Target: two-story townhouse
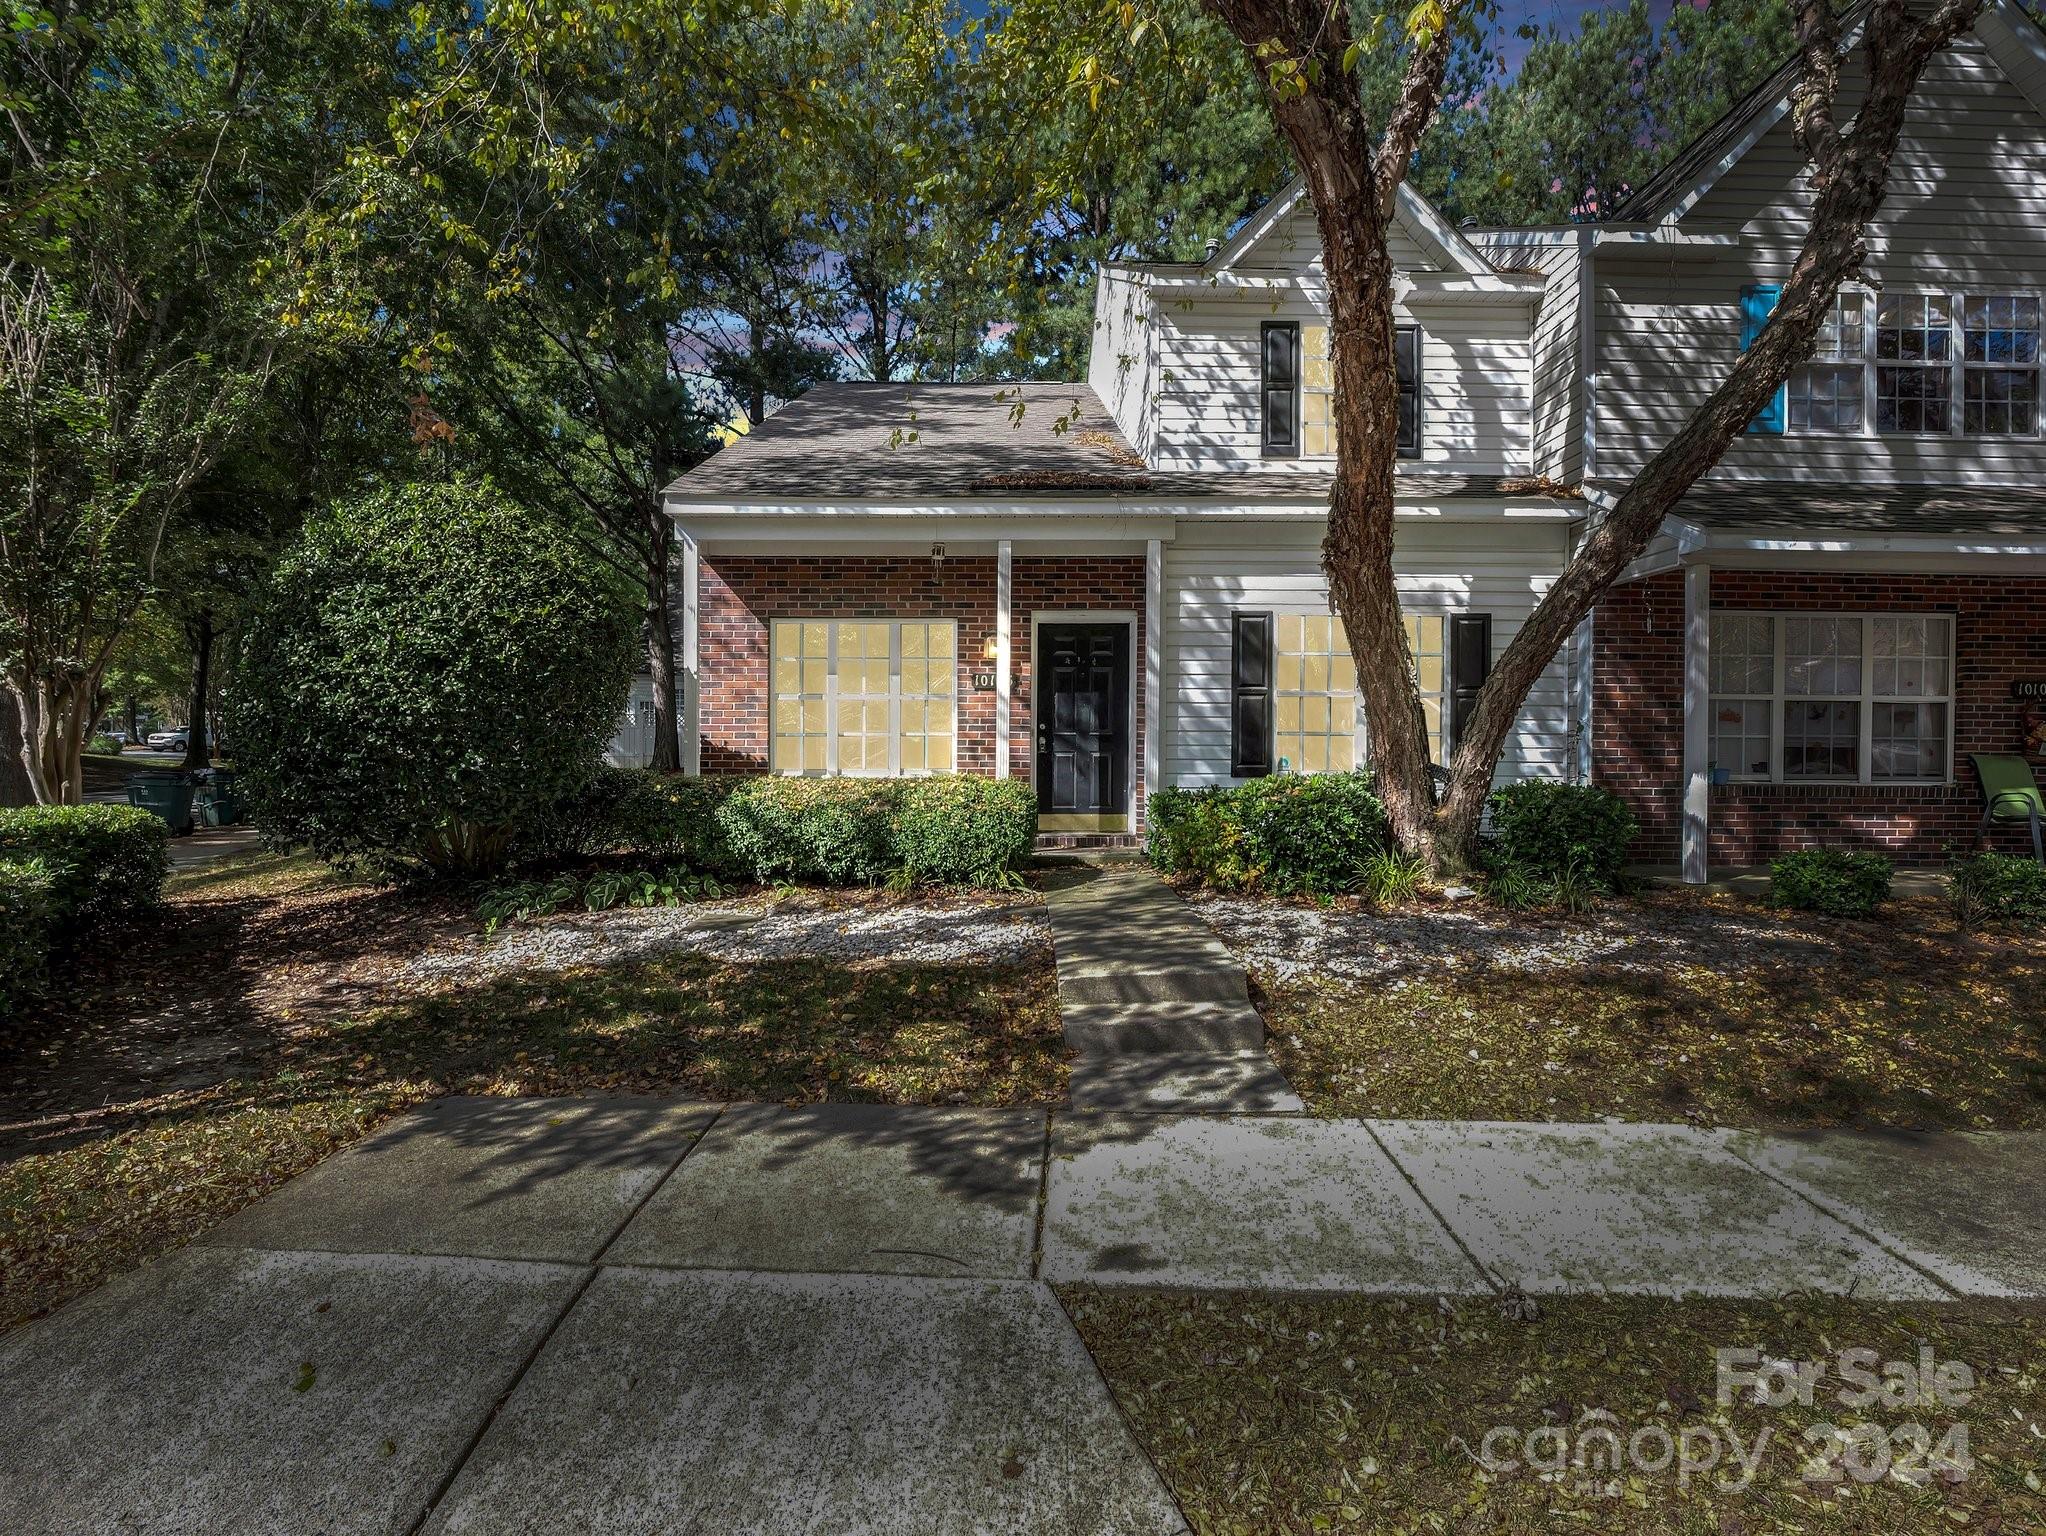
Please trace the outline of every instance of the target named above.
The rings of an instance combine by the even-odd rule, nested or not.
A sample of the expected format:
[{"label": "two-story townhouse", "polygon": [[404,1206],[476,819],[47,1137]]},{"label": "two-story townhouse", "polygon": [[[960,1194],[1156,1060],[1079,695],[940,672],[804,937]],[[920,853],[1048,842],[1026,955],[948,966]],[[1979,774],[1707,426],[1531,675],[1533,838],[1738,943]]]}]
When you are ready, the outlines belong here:
[{"label": "two-story townhouse", "polygon": [[[1326,297],[1311,211],[1296,183],[1199,265],[1115,265],[1101,271],[1087,384],[819,386],[676,482],[667,495],[684,543],[677,621],[691,769],[829,774],[991,773],[1035,783],[1043,831],[1061,836],[1134,834],[1151,789],[1362,764],[1364,727],[1345,641],[1318,562],[1333,455]],[[2046,672],[2046,518],[2036,344],[2046,241],[2030,224],[2046,194],[2046,51],[2031,19],[2001,0],[1969,40],[1933,67],[1896,162],[1896,191],[1870,239],[1875,290],[1845,296],[1824,347],[1542,677],[1507,744],[1500,776],[1597,779],[1636,803],[1647,860],[1749,862],[1795,840],[1861,838],[1927,857],[1973,833],[1976,799],[1964,754],[2013,748],[2021,731],[2011,685]],[[1412,191],[1402,192],[1395,229],[1402,406],[1395,563],[1431,731],[1446,750],[1467,699],[1609,496],[1727,368],[1764,314],[1801,235],[1801,164],[1783,115],[1783,71],[1635,197],[1624,223],[1539,230],[1458,231]]]}]

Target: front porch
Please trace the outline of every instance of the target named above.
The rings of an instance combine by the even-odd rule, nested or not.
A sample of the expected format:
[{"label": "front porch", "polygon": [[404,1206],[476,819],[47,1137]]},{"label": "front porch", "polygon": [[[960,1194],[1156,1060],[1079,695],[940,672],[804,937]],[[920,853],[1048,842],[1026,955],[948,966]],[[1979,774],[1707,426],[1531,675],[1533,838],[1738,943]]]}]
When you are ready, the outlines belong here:
[{"label": "front porch", "polygon": [[[1984,802],[1971,753],[2024,754],[2036,769],[2046,766],[2046,739],[2030,683],[2046,674],[2046,535],[2020,525],[1972,534],[1785,531],[1672,521],[1673,534],[1606,597],[1595,615],[1593,777],[1630,801],[1643,827],[1635,852],[1644,865],[1670,867],[1692,886],[1734,879],[1797,847],[1834,846],[1884,852],[1902,865],[1930,866],[1977,847]],[[2023,827],[1993,827],[1987,847],[2030,854]]]},{"label": "front porch", "polygon": [[685,763],[690,772],[897,775],[953,771],[1027,780],[1038,787],[1042,833],[1082,845],[1140,834],[1146,795],[1161,782],[1159,616],[1169,519],[1065,515],[1028,518],[892,517],[863,522],[855,532],[829,518],[693,520],[683,528],[678,632]]}]

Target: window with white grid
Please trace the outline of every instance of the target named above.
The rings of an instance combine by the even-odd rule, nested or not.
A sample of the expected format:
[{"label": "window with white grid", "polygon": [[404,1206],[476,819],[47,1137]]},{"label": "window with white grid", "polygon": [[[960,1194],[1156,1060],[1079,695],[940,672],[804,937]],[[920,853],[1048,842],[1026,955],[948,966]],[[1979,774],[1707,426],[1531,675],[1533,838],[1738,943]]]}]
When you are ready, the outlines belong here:
[{"label": "window with white grid", "polygon": [[1346,771],[1354,767],[1357,718],[1355,667],[1341,620],[1329,614],[1280,613],[1276,619],[1274,714],[1274,755],[1293,772]]},{"label": "window with white grid", "polygon": [[1962,388],[1962,432],[1971,436],[2031,436],[2037,433],[2040,383],[2040,303],[2034,296],[1970,296],[1963,301]]},{"label": "window with white grid", "polygon": [[1710,642],[1710,679],[1712,720],[1711,765],[1738,780],[1767,780],[1772,774],[1774,696],[1776,689],[1774,622],[1769,616],[1725,612],[1712,614]]},{"label": "window with white grid", "polygon": [[1443,759],[1443,729],[1448,689],[1447,622],[1443,615],[1406,615],[1404,621],[1407,641],[1414,665],[1417,685],[1427,726],[1431,759],[1439,764]]},{"label": "window with white grid", "polygon": [[956,761],[956,623],[930,620],[775,620],[771,627],[772,737],[771,766],[779,773],[872,776],[950,772]]},{"label": "window with white grid", "polygon": [[1955,621],[1943,614],[1757,613],[1723,609],[1712,614],[1709,667],[1712,766],[1734,779],[1767,782],[1944,783],[1950,776]]},{"label": "window with white grid", "polygon": [[1859,433],[1863,427],[1867,348],[1867,296],[1857,288],[1839,291],[1826,321],[1822,324],[1811,362],[1791,376],[1787,393],[1790,430],[1821,433]]},{"label": "window with white grid", "polygon": [[1879,301],[1875,355],[1876,428],[1880,433],[1905,435],[1944,434],[1950,430],[1953,349],[1951,300],[1940,294],[1884,294]]}]

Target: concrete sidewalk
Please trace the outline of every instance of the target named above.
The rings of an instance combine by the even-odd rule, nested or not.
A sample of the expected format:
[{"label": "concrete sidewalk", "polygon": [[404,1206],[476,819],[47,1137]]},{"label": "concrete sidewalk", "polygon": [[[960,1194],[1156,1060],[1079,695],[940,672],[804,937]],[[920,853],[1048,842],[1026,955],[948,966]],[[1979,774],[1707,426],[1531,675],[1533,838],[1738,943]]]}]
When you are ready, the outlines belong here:
[{"label": "concrete sidewalk", "polygon": [[1590,1290],[1770,1296],[1815,1290],[1889,1300],[2046,1294],[2046,1136],[1764,1136],[1671,1126],[1478,1124],[858,1106],[734,1107],[614,1097],[606,1100],[443,1099],[323,1164],[191,1246],[0,1340],[0,1503],[15,1530],[232,1532],[789,1531],[1150,1533],[1186,1529],[1046,1282],[1474,1296]]},{"label": "concrete sidewalk", "polygon": [[1053,936],[1062,1022],[1068,1043],[1076,1052],[1069,1093],[1074,1108],[1136,1111],[1297,1112],[1302,1103],[1265,1051],[1266,1025],[1250,1001],[1246,974],[1218,938],[1149,867],[1117,861],[1066,868],[1047,883],[1043,897]]}]

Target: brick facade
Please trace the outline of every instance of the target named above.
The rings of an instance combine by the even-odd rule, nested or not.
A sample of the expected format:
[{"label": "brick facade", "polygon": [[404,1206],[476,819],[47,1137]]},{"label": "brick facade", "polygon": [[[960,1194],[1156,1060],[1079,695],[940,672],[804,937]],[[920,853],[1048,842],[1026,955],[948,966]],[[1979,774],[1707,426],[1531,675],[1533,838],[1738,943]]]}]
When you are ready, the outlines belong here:
[{"label": "brick facade", "polygon": [[[1938,612],[1955,617],[1954,784],[1885,786],[1725,784],[1710,789],[1709,861],[1720,867],[1761,863],[1781,851],[1818,844],[1879,849],[1905,861],[1937,862],[1947,847],[1973,848],[1983,802],[1967,753],[2017,751],[2023,740],[2025,706],[2011,696],[2013,679],[2046,676],[2046,580],[1994,577],[1714,570],[1709,601],[1715,610]],[[1643,824],[1635,855],[1647,863],[1675,863],[1679,856],[1683,766],[1683,577],[1675,571],[1614,588],[1594,619],[1593,776],[1629,800]],[[1999,829],[1995,846],[2029,852],[2021,829]]]},{"label": "brick facade", "polygon": [[[778,618],[951,619],[958,624],[956,760],[960,771],[990,776],[994,772],[995,692],[974,689],[972,673],[990,670],[982,657],[983,641],[995,632],[996,560],[991,556],[949,556],[935,575],[928,556],[706,556],[700,561],[699,634],[701,765],[706,773],[761,772],[768,768],[770,724],[769,623]],[[1130,680],[1137,719],[1130,771],[1142,809],[1145,561],[1142,556],[1018,557],[1012,559],[1012,649],[1014,661],[1010,753],[1011,776],[1029,780],[1035,761],[1031,642],[1031,616],[1038,611],[1119,610],[1138,614]]]}]

